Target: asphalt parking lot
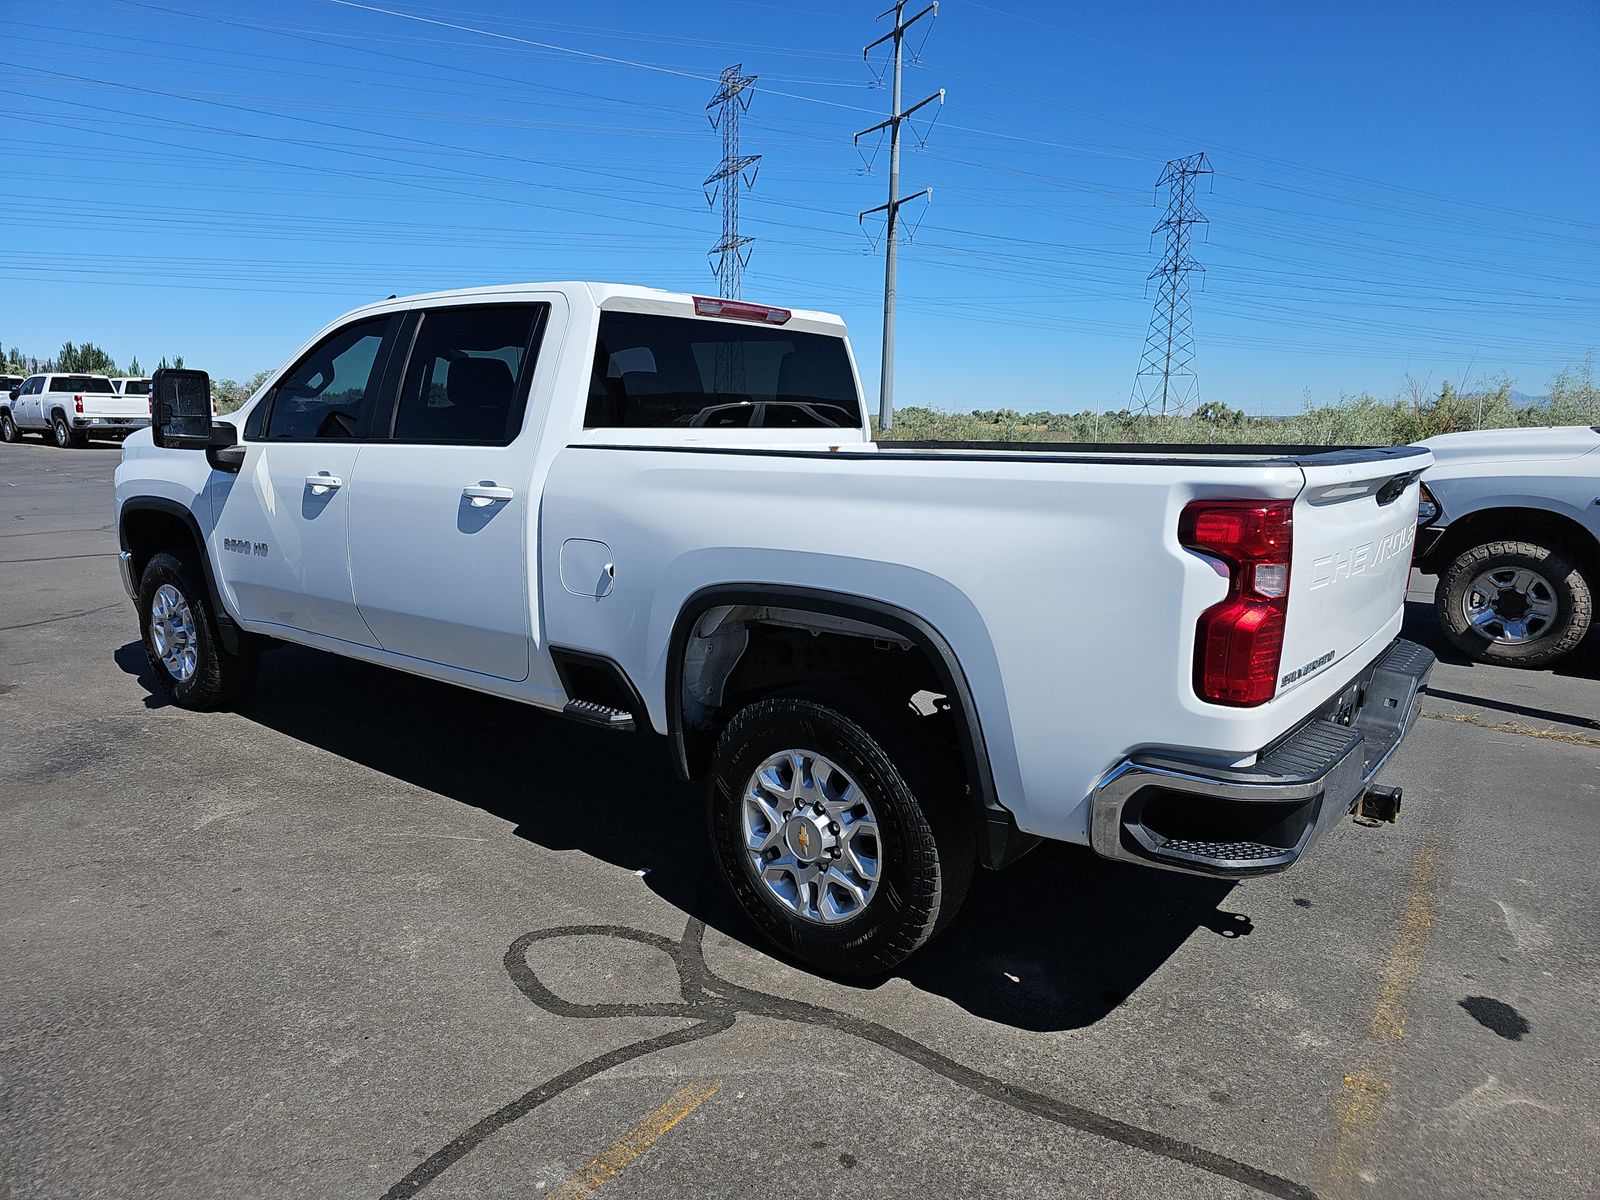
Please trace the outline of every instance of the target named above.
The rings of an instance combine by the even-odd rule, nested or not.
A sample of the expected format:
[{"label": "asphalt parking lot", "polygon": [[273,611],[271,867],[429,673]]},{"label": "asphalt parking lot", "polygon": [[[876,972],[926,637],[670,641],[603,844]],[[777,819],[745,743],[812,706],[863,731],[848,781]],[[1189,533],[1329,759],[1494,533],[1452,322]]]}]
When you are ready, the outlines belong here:
[{"label": "asphalt parking lot", "polygon": [[[0,448],[0,1197],[801,1196],[1593,1196],[1600,1171],[1600,647],[1558,673],[1519,673],[1442,658],[1420,724],[1384,778],[1407,789],[1400,825],[1375,831],[1346,824],[1289,873],[1236,886],[1106,864],[1084,851],[1044,849],[979,884],[958,923],[896,976],[864,988],[822,980],[767,955],[712,885],[697,791],[675,782],[660,743],[579,728],[510,704],[294,647],[267,655],[259,688],[239,713],[192,715],[156,698],[115,566],[110,494],[116,447],[62,452],[33,440]],[[1416,603],[1409,635],[1437,646],[1426,605]]]}]

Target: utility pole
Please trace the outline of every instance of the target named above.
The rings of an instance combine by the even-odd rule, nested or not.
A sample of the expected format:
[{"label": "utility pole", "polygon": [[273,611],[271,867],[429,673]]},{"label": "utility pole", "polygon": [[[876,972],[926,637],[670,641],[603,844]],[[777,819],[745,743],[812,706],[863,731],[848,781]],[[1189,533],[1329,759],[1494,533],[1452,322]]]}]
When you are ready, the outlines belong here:
[{"label": "utility pole", "polygon": [[1161,264],[1152,270],[1146,280],[1159,280],[1156,303],[1131,398],[1131,408],[1147,415],[1155,412],[1158,396],[1160,416],[1179,415],[1199,396],[1198,380],[1192,369],[1194,350],[1192,314],[1189,298],[1188,273],[1205,270],[1189,255],[1190,227],[1209,222],[1193,203],[1196,177],[1214,173],[1205,154],[1199,153],[1167,162],[1156,187],[1169,187],[1167,211],[1152,233],[1166,232],[1166,248]]},{"label": "utility pole", "polygon": [[893,427],[893,357],[897,262],[898,209],[908,201],[931,195],[930,187],[906,197],[899,197],[900,149],[900,124],[917,111],[936,100],[942,105],[944,96],[943,89],[905,110],[901,111],[902,95],[903,43],[905,31],[923,17],[937,14],[938,3],[930,4],[908,20],[903,18],[906,0],[898,0],[894,7],[879,15],[879,19],[893,14],[895,28],[864,48],[862,58],[867,59],[874,48],[893,40],[892,117],[854,135],[856,144],[863,137],[887,128],[890,133],[890,168],[888,202],[859,214],[858,221],[864,221],[865,217],[881,211],[886,213],[886,251],[883,341],[880,387],[879,430],[886,432]]},{"label": "utility pole", "polygon": [[719,280],[719,296],[729,299],[741,299],[742,271],[749,261],[749,253],[743,249],[755,240],[739,234],[739,197],[741,180],[746,189],[753,187],[761,155],[741,156],[739,145],[739,116],[748,109],[753,96],[750,89],[758,77],[742,75],[742,63],[727,68],[721,73],[718,92],[707,105],[711,127],[721,132],[723,153],[719,167],[703,182],[709,206],[715,207],[719,194],[722,202],[722,236],[709,252],[713,273]]}]

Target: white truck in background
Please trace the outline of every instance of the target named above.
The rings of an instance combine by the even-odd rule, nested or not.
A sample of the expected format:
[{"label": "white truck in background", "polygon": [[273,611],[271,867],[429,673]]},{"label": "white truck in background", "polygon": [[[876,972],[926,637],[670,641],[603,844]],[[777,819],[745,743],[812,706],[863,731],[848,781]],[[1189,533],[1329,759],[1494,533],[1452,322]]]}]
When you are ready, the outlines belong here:
[{"label": "white truck in background", "polygon": [[150,393],[150,377],[112,377],[111,382],[119,395],[144,397],[148,400]]},{"label": "white truck in background", "polygon": [[120,439],[150,424],[148,396],[121,395],[110,378],[103,375],[49,372],[30,376],[0,399],[0,441],[14,442],[24,433],[38,433],[61,448],[83,447],[92,436]]},{"label": "white truck in background", "polygon": [[1551,666],[1575,652],[1594,626],[1596,594],[1600,592],[1600,427],[1573,426],[1489,430],[1443,435],[1423,442],[1435,458],[1424,479],[1417,558],[1418,569],[1439,577],[1434,604],[1442,629],[1456,646],[1474,660],[1528,668]]},{"label": "white truck in background", "polygon": [[738,904],[773,942],[821,970],[863,975],[894,968],[955,914],[976,865],[998,869],[1044,838],[1080,844],[1114,860],[1233,878],[1284,869],[1344,818],[1394,819],[1400,792],[1372,783],[1410,726],[1433,656],[1398,637],[1426,449],[874,444],[843,322],[831,315],[614,285],[559,282],[399,298],[353,311],[323,329],[226,422],[212,419],[203,372],[157,373],[154,429],[126,442],[114,489],[121,564],[155,678],[177,705],[206,710],[241,700],[264,646],[289,641],[502,696],[605,729],[663,734],[680,777],[709,780],[703,816],[640,801],[639,821],[706,820],[720,870]]}]

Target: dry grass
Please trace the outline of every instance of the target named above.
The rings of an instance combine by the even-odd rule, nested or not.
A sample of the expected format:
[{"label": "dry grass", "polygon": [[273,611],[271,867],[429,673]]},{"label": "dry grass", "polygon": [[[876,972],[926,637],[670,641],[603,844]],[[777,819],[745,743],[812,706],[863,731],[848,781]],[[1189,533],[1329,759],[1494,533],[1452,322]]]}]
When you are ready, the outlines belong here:
[{"label": "dry grass", "polygon": [[1552,727],[1540,729],[1517,722],[1488,722],[1472,714],[1447,713],[1435,711],[1424,711],[1421,715],[1426,718],[1467,724],[1490,731],[1510,733],[1573,745],[1600,747],[1600,738],[1556,729]]}]

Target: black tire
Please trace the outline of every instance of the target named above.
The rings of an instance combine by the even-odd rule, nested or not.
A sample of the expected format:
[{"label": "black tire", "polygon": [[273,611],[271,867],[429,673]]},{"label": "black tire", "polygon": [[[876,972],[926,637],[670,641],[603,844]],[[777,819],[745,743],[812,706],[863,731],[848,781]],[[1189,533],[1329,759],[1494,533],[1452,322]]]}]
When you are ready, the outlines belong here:
[{"label": "black tire", "polygon": [[[1593,617],[1593,598],[1590,584],[1580,568],[1558,550],[1527,541],[1494,541],[1463,548],[1441,573],[1435,601],[1437,618],[1450,641],[1468,657],[1482,662],[1527,668],[1545,668],[1573,653],[1589,631]],[[1546,583],[1556,602],[1556,615],[1547,628],[1531,640],[1514,644],[1498,641],[1475,628],[1465,614],[1470,584],[1486,572],[1504,568],[1530,569]]]},{"label": "black tire", "polygon": [[51,436],[54,443],[58,448],[74,448],[77,444],[76,437],[64,415],[59,412],[53,415],[51,423]]},{"label": "black tire", "polygon": [[[921,728],[905,702],[867,689],[836,687],[808,688],[754,702],[736,713],[720,736],[708,797],[708,817],[715,858],[736,902],[773,944],[823,973],[854,977],[876,975],[894,969],[954,918],[966,896],[976,861],[976,828],[955,756]],[[840,767],[868,797],[878,823],[881,867],[878,888],[860,914],[834,926],[808,920],[783,906],[757,879],[744,845],[741,805],[746,782],[767,758],[788,748],[820,753]]]},{"label": "black tire", "polygon": [[[259,657],[252,643],[240,653],[231,653],[223,646],[207,590],[197,567],[187,559],[166,551],[152,556],[141,577],[137,605],[142,639],[151,670],[163,692],[179,707],[200,711],[210,711],[233,706],[249,691],[258,675]],[[181,680],[166,665],[156,647],[153,631],[152,611],[157,592],[164,585],[175,587],[191,611],[195,660],[192,674]]]},{"label": "black tire", "polygon": [[20,434],[9,411],[2,411],[0,415],[0,442],[10,444],[19,440]]}]

